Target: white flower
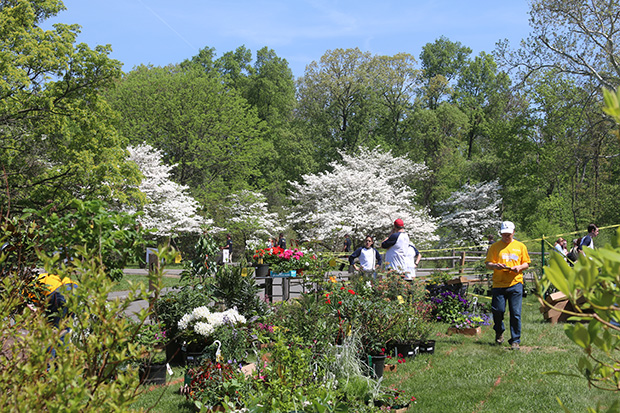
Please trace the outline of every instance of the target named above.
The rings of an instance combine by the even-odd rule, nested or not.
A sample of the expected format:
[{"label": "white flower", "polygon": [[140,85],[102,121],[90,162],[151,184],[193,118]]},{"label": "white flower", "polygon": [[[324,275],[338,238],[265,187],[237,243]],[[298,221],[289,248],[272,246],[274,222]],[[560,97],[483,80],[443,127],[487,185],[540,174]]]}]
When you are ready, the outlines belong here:
[{"label": "white flower", "polygon": [[246,323],[246,318],[238,313],[237,309],[230,309],[223,312],[211,312],[208,307],[203,306],[193,309],[191,313],[186,314],[179,320],[178,325],[180,330],[187,330],[193,323],[193,331],[198,334],[204,337],[209,337],[214,331],[218,327],[222,325],[226,322],[233,324]]},{"label": "white flower", "polygon": [[194,327],[194,331],[198,334],[204,337],[208,337],[214,332],[215,328],[213,325],[206,322],[197,322]]},{"label": "white flower", "polygon": [[185,314],[178,323],[178,327],[180,330],[184,330],[187,329],[188,326],[191,321],[193,321],[193,317],[194,318],[192,314]]}]

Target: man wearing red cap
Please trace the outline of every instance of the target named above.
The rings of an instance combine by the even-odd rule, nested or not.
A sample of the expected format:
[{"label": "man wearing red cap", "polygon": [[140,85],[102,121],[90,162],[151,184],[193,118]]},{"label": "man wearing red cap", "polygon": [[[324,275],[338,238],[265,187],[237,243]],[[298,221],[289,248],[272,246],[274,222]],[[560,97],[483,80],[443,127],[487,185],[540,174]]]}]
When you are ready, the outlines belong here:
[{"label": "man wearing red cap", "polygon": [[408,268],[407,254],[410,242],[407,234],[404,229],[404,224],[403,220],[399,218],[394,221],[393,229],[389,236],[382,242],[381,247],[387,249],[385,256],[385,261],[390,269],[400,272],[406,272]]}]

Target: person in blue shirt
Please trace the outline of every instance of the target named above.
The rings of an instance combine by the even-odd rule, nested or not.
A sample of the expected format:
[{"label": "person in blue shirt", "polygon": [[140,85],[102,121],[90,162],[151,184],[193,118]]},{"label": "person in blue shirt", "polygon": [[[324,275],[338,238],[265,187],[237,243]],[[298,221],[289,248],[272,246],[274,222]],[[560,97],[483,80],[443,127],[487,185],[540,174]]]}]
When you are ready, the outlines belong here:
[{"label": "person in blue shirt", "polygon": [[[362,271],[366,274],[376,277],[376,269],[381,266],[382,261],[380,253],[374,248],[374,241],[372,236],[368,235],[365,239],[364,246],[357,249],[349,256],[349,263],[353,266],[356,271]],[[359,265],[355,264],[355,259],[359,258]]]},{"label": "person in blue shirt", "polygon": [[580,254],[585,255],[584,246],[589,248],[594,249],[594,245],[593,238],[599,235],[599,230],[597,226],[593,224],[590,224],[587,229],[589,233],[584,237],[583,237],[578,248]]}]

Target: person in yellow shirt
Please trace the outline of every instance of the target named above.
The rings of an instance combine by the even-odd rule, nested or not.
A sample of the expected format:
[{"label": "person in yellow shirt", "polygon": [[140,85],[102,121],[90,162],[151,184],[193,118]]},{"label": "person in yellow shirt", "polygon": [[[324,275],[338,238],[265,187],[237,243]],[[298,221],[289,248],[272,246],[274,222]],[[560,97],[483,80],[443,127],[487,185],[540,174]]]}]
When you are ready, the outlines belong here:
[{"label": "person in yellow shirt", "polygon": [[521,312],[524,287],[522,272],[529,268],[530,258],[526,246],[522,243],[514,239],[515,225],[509,221],[503,221],[500,228],[501,240],[494,243],[489,247],[485,261],[486,267],[493,270],[492,306],[496,344],[500,345],[504,342],[503,335],[505,329],[503,320],[507,301],[509,306],[510,316],[510,330],[511,336],[509,343],[513,349],[518,350],[520,346],[521,332]]},{"label": "person in yellow shirt", "polygon": [[46,299],[45,311],[49,321],[54,327],[58,327],[61,318],[67,315],[67,311],[65,307],[66,299],[63,293],[65,293],[77,287],[77,283],[67,277],[61,279],[58,275],[45,273],[40,273],[38,279],[39,283],[44,287],[44,295]]}]

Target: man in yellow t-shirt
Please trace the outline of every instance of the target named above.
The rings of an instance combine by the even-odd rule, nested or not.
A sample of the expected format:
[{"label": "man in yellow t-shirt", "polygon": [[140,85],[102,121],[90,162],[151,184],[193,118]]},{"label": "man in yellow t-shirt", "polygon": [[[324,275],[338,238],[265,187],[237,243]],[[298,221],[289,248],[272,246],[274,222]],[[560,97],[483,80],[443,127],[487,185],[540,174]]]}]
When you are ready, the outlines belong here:
[{"label": "man in yellow t-shirt", "polygon": [[505,329],[503,321],[507,300],[509,305],[510,317],[510,328],[511,336],[509,343],[513,349],[519,350],[521,331],[521,312],[523,293],[524,289],[522,272],[528,268],[531,261],[526,246],[522,243],[514,239],[515,226],[509,220],[501,223],[500,232],[502,239],[491,245],[488,250],[485,262],[487,268],[493,270],[492,307],[496,344],[500,345],[504,342],[503,333]]},{"label": "man in yellow t-shirt", "polygon": [[67,311],[65,307],[66,299],[63,293],[66,293],[77,287],[77,283],[67,277],[61,279],[57,274],[40,273],[38,280],[45,288],[44,293],[46,300],[45,310],[51,324],[57,327],[61,318],[67,315]]}]

